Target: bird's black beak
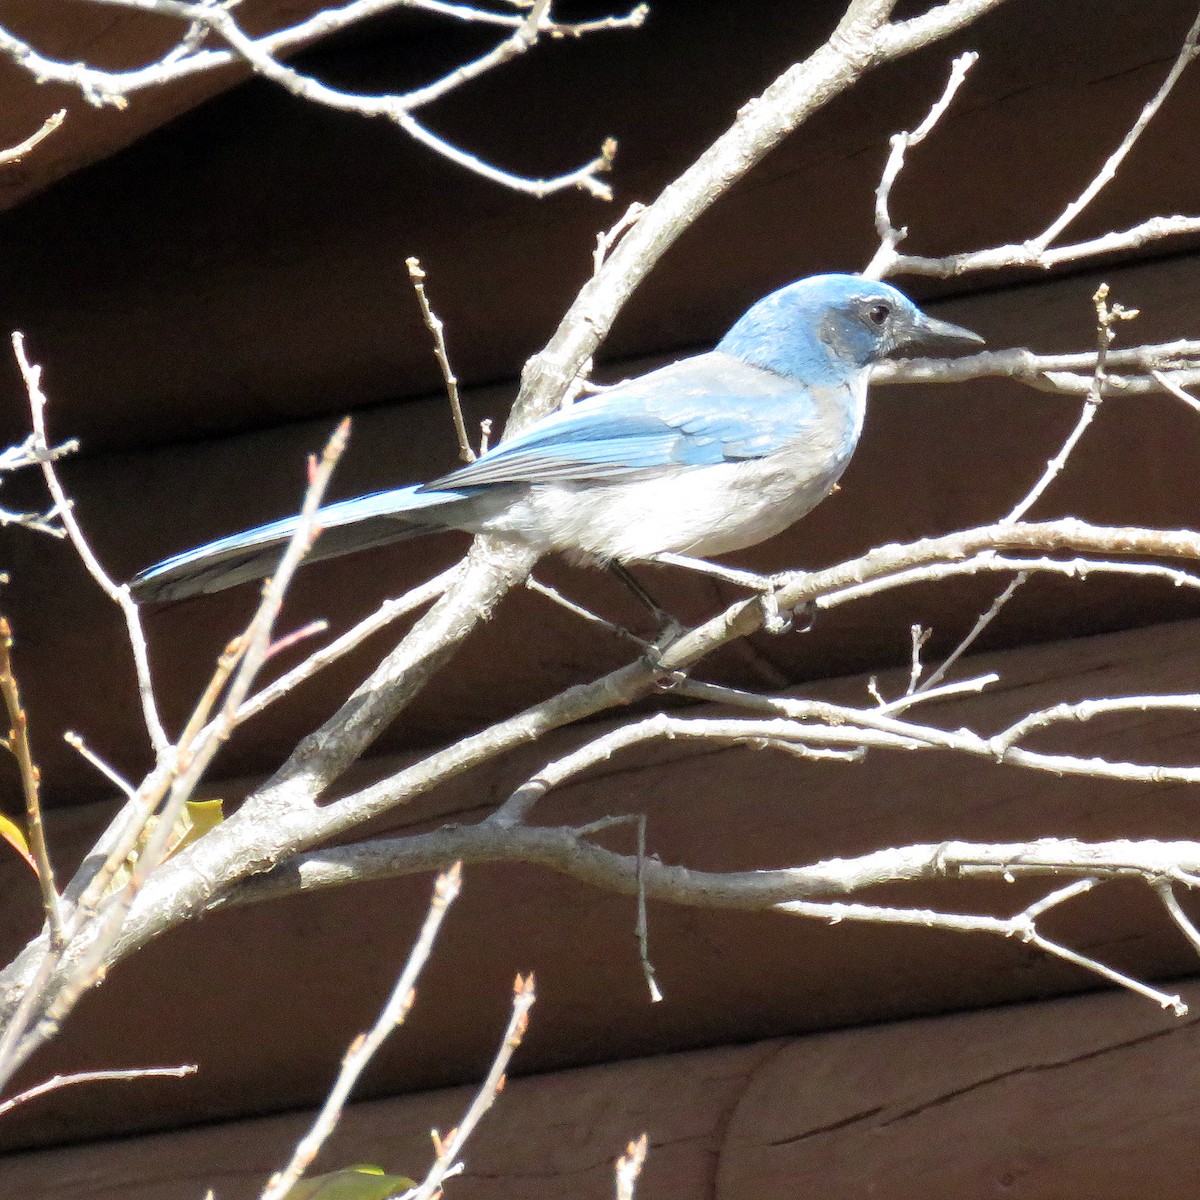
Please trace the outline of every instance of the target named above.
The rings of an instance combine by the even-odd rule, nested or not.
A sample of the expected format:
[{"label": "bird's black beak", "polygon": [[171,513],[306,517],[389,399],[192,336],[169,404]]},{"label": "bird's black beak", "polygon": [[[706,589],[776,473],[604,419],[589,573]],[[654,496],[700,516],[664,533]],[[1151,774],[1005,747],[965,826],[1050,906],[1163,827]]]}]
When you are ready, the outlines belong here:
[{"label": "bird's black beak", "polygon": [[908,357],[927,354],[935,356],[947,352],[964,353],[967,349],[985,344],[985,339],[976,333],[963,327],[918,312],[915,317],[896,330],[897,335],[893,349]]}]

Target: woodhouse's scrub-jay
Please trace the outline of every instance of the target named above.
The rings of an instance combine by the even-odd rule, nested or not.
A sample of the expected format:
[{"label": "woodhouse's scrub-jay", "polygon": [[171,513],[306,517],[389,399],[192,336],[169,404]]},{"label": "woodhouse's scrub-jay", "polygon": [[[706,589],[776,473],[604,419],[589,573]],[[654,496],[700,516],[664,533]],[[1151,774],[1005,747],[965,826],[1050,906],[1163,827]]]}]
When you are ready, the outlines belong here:
[{"label": "woodhouse's scrub-jay", "polygon": [[[558,551],[578,560],[621,564],[652,561],[662,556],[708,557],[756,544],[791,525],[831,492],[855,449],[862,429],[870,367],[897,349],[938,350],[983,342],[971,331],[930,317],[889,284],[833,273],[807,278],[772,293],[749,308],[713,351],[690,357],[593,395],[545,418],[466,465],[425,484],[384,491],[328,505],[316,517],[321,533],[307,558],[317,561],[443,528],[512,538],[543,552]],[[215,591],[271,574],[298,520],[291,516],[176,555],[140,573],[131,583],[138,599],[169,600]]]}]

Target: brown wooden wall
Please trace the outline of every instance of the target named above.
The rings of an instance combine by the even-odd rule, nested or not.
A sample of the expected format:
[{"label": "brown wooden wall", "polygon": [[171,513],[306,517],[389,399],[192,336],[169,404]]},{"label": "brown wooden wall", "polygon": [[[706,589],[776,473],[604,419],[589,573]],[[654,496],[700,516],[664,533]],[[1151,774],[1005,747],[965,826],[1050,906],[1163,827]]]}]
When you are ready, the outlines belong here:
[{"label": "brown wooden wall", "polygon": [[[147,100],[127,125],[81,122],[44,173],[0,184],[0,330],[22,327],[45,368],[55,435],[84,441],[65,473],[98,550],[120,577],[187,545],[289,511],[303,486],[303,459],[344,411],[355,410],[353,442],[334,487],[340,494],[422,478],[451,460],[452,432],[402,261],[420,254],[475,416],[504,414],[521,361],[543,342],[588,269],[594,236],[634,199],[649,199],[725,124],[736,107],[830,29],[838,4],[657,5],[646,29],[549,47],[438,109],[439,128],[514,168],[549,172],[583,160],[610,133],[621,140],[612,208],[576,195],[535,203],[468,179],[382,127],[305,108],[257,82],[237,88],[108,157],[197,98]],[[643,1126],[656,1137],[644,1194],[958,1196],[1175,1195],[1191,1164],[1191,1029],[1122,994],[915,1021],[916,1016],[1034,1000],[1087,987],[1082,975],[1011,943],[655,908],[651,943],[668,1001],[649,1006],[632,949],[632,904],[530,868],[473,870],[408,1030],[388,1047],[364,1088],[373,1097],[469,1083],[489,1058],[516,970],[537,969],[541,998],[519,1072],[472,1156],[462,1195],[607,1195],[609,1159]],[[983,53],[954,113],[914,157],[894,203],[917,248],[933,252],[1023,238],[1059,212],[1157,86],[1193,14],[1191,0],[1011,2],[974,31],[873,77],[792,138],[678,243],[636,296],[604,350],[611,377],[711,342],[755,296],[809,271],[861,267],[872,250],[871,199],[890,133],[920,120],[959,48]],[[15,1150],[285,1111],[317,1102],[346,1043],[376,1011],[423,908],[429,881],[413,879],[216,915],[166,938],[117,970],[30,1068],[29,1082],[63,1069],[199,1060],[196,1079],[62,1093],[0,1124],[0,1144]],[[873,756],[862,768],[803,764],[743,750],[623,760],[547,800],[546,821],[645,811],[655,854],[703,867],[780,865],[920,840],[1195,836],[1195,791],[1057,781],[929,756]],[[990,384],[876,391],[863,444],[838,493],[799,527],[739,560],[757,568],[825,564],[880,543],[992,520],[1029,486],[1074,420],[1077,402]],[[59,736],[72,728],[130,775],[148,763],[117,622],[65,548],[19,531],[4,533],[5,600],[64,865],[106,817],[113,798]],[[1003,668],[1004,688],[943,715],[995,725],[1045,700],[1140,690],[1194,690],[1198,600],[1164,584],[1031,584],[1005,614],[971,669]],[[1058,278],[989,277],[915,287],[937,313],[981,330],[993,345],[1070,350],[1092,344],[1090,295],[1101,278],[1144,315],[1121,335],[1146,341],[1200,335],[1196,247],[1181,245]],[[361,765],[363,778],[621,660],[625,651],[523,594],[512,599]],[[0,1159],[0,1195],[173,1197],[215,1185],[222,1200],[249,1194],[299,1126],[297,1117]],[[735,646],[710,664],[712,678],[848,699],[907,658],[910,623],[933,623],[936,649],[953,644],[995,592],[987,581],[890,597],[828,615],[810,633]],[[1200,528],[1196,416],[1168,397],[1111,401],[1038,513]],[[1200,212],[1200,74],[1187,78],[1078,233],[1081,237],[1161,212]],[[305,571],[292,596],[290,623],[327,615],[338,628],[455,557],[464,543],[446,537]],[[1062,913],[1060,931],[1147,978],[1191,973],[1195,958],[1144,895],[1110,891]],[[254,597],[248,589],[152,613],[153,664],[175,723]],[[221,758],[211,791],[236,799],[360,679],[382,639],[246,730]],[[306,60],[342,80],[408,79],[467,44],[407,17]],[[359,1106],[341,1144],[345,1154],[415,1170],[429,1125],[460,1095]],[[534,766],[529,754],[470,777],[383,823],[389,832],[475,818]],[[1087,732],[1107,753],[1196,755],[1196,720],[1185,716],[1153,733],[1133,718]],[[0,858],[0,947],[11,952],[32,933],[37,904],[23,866]],[[605,579],[546,563],[545,578],[610,613],[637,619]],[[713,611],[727,593],[663,571],[654,586],[682,617]],[[0,361],[0,435],[22,437],[26,419],[12,367]],[[1011,909],[1016,889],[954,895]]]},{"label": "brown wooden wall", "polygon": [[[471,1141],[463,1176],[449,1182],[447,1193],[464,1200],[605,1200],[613,1194],[611,1164],[632,1136],[647,1131],[651,1148],[638,1195],[686,1200],[824,1196],[834,1200],[955,1200],[963,1196],[1058,1200],[1064,1197],[1176,1197],[1190,1194],[1197,1168],[1193,1095],[1200,1082],[1200,1038],[1196,1026],[1104,994],[622,1062],[512,1082]],[[18,1156],[0,1165],[0,1182],[11,1194],[49,1200],[193,1200],[200,1188],[213,1187],[221,1200],[252,1200],[306,1128],[306,1117],[295,1114],[125,1141]],[[453,1127],[473,1096],[470,1088],[358,1104],[350,1108],[321,1163],[371,1162],[419,1175],[429,1156],[428,1129]],[[1200,985],[1192,982],[1184,993],[1200,1002]]]}]

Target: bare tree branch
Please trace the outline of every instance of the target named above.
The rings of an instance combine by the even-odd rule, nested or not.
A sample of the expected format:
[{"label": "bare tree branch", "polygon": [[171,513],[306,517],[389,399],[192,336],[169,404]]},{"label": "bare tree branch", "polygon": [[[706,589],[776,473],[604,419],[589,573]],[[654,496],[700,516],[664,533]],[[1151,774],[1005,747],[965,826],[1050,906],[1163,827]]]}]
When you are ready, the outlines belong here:
[{"label": "bare tree branch", "polygon": [[[1093,296],[1097,317],[1097,352],[1092,381],[1078,419],[1056,455],[1048,461],[1045,471],[1026,495],[1008,513],[1006,520],[1015,522],[1024,517],[1060,473],[1100,408],[1107,376],[1107,364],[1116,321],[1135,318],[1137,310],[1127,310],[1118,304],[1110,309],[1107,304],[1108,285],[1103,283]],[[980,616],[971,630],[940,666],[928,678],[924,686],[932,687],[941,680],[952,665],[977,639],[1004,608],[1016,592],[1029,579],[1029,572],[1021,571],[1009,582],[990,607]],[[915,674],[910,691],[921,691]]]},{"label": "bare tree branch", "polygon": [[283,1200],[303,1175],[339,1122],[342,1111],[358,1078],[390,1034],[404,1022],[415,998],[416,982],[430,954],[446,913],[461,890],[461,864],[456,864],[437,877],[426,918],[390,996],[371,1029],[354,1040],[344,1059],[336,1081],[307,1134],[296,1144],[292,1157],[284,1169],[273,1176],[262,1193],[262,1200]]},{"label": "bare tree branch", "polygon": [[1146,104],[1124,138],[1085,188],[1044,231],[1033,240],[1033,247],[1045,250],[1087,208],[1095,197],[1115,176],[1118,169],[1173,89],[1187,66],[1197,55],[1200,36],[1200,15],[1198,15],[1186,35],[1180,50],[1170,70],[1157,92]]},{"label": "bare tree branch", "polygon": [[40,797],[40,771],[34,762],[28,734],[28,716],[22,704],[11,655],[13,641],[11,628],[7,619],[0,616],[0,689],[9,719],[9,730],[4,744],[17,762],[26,808],[26,831],[36,870],[51,946],[60,950],[65,943],[61,907],[45,836]]},{"label": "bare tree branch", "polygon": [[[1091,389],[1097,358],[1096,351],[1042,356],[1021,348],[981,353],[954,359],[934,360],[920,359],[881,363],[873,369],[872,384],[963,382],[981,378],[1007,378],[1038,390],[1084,396]],[[1158,376],[1169,379],[1175,387],[1182,388],[1200,383],[1200,341],[1181,340],[1165,343],[1108,352],[1101,395],[1131,395],[1172,390]]]},{"label": "bare tree branch", "polygon": [[[35,445],[36,438],[32,434],[22,443],[9,446],[0,452],[0,475],[40,464],[44,456],[54,460],[78,450],[78,442],[73,439],[42,452]],[[67,538],[67,531],[57,520],[58,515],[56,507],[52,507],[45,514],[18,512],[0,509],[0,527],[7,525],[17,525],[58,538]]]},{"label": "bare tree branch", "polygon": [[[310,461],[310,479],[297,527],[245,633],[228,647],[178,744],[165,746],[156,756],[155,766],[109,827],[66,890],[65,897],[72,907],[64,922],[63,937],[44,945],[31,943],[24,958],[30,974],[8,1022],[0,1023],[0,1087],[39,1045],[52,1035],[85,990],[103,978],[106,959],[119,939],[129,910],[144,884],[166,858],[179,814],[211,759],[237,723],[237,713],[270,649],[270,635],[286,589],[316,531],[316,515],[325,489],[348,436],[348,419],[336,430],[319,462]],[[65,495],[48,459],[41,466],[75,545],[99,584],[138,618],[127,587],[117,588],[99,566],[74,522]],[[36,446],[45,447],[39,368],[28,364],[19,333],[13,339],[33,410]],[[110,886],[136,849],[138,853],[128,871],[128,881],[105,901]],[[224,693],[216,720],[201,728],[220,693]]]},{"label": "bare tree branch", "polygon": [[[998,733],[942,728],[927,716],[931,699],[980,691],[994,676],[941,685],[948,662],[920,686],[922,629],[914,634],[910,687],[906,696],[856,707],[692,685],[686,674],[715,649],[763,628],[769,607],[760,596],[734,604],[646,659],[580,684],[438,750],[386,778],[322,804],[323,794],[437,672],[509,589],[527,580],[534,552],[482,537],[462,564],[383,609],[256,694],[252,679],[272,650],[272,629],[287,580],[303,554],[323,485],[313,480],[300,529],[250,628],[226,653],[176,745],[155,738],[159,762],[133,793],[96,848],[102,868],[86,867],[67,888],[66,948],[50,954],[43,935],[0,974],[0,1016],[10,1021],[0,1048],[0,1069],[11,1069],[46,1035],[98,972],[164,931],[214,906],[440,867],[448,861],[536,863],[610,890],[680,904],[782,911],[824,919],[931,925],[1017,937],[1065,961],[1174,1007],[1179,1000],[1045,937],[1036,922],[1050,909],[1114,878],[1136,878],[1155,892],[1169,917],[1190,937],[1171,884],[1200,884],[1200,848],[1193,844],[1037,842],[1015,846],[920,845],[778,871],[707,873],[669,865],[644,852],[622,856],[589,840],[596,827],[545,829],[525,824],[541,795],[629,747],[661,739],[704,745],[749,745],[805,757],[859,760],[877,750],[950,753],[1042,772],[1145,782],[1200,783],[1200,764],[1170,766],[1032,749],[1028,741],[1039,732],[1115,712],[1200,711],[1200,694],[1106,697],[1029,712]],[[901,546],[887,546],[823,570],[751,579],[777,608],[832,607],[897,587],[984,572],[1122,575],[1199,586],[1200,532],[1020,520],[1056,476],[1105,395],[1165,390],[1192,402],[1185,389],[1200,383],[1200,341],[1109,350],[1110,325],[1121,313],[1099,299],[1101,333],[1095,353],[1048,356],[1013,349],[946,363],[902,363],[879,370],[877,382],[1001,377],[1087,399],[1074,430],[1027,497],[998,523]],[[1001,0],[948,0],[909,20],[891,23],[891,0],[854,0],[830,40],[743,108],[733,126],[651,205],[632,210],[597,242],[593,273],[546,348],[526,364],[513,429],[570,398],[624,301],[683,230],[792,129],[872,68],[964,27]],[[240,724],[390,621],[428,602],[432,605],[365,682],[231,818],[169,861],[162,861],[171,818],[202,776],[216,746]],[[640,717],[547,764],[478,825],[320,851],[317,845],[552,730],[629,704],[678,679],[680,694],[730,703],[733,717]],[[242,58],[282,85],[327,103],[320,85],[279,62],[289,31],[255,40],[244,33],[226,9],[178,0],[106,0],[121,7],[174,15],[188,27],[157,69],[185,73]],[[973,879],[1048,878],[1054,886],[1011,918],[831,900],[883,883],[952,876]],[[429,2],[421,8],[505,27],[506,40],[483,57],[410,97],[425,102],[549,35],[587,31],[551,23],[548,0],[537,0],[510,15]],[[947,109],[970,62],[960,59],[940,100],[912,134],[897,135],[877,199],[881,275],[902,234],[892,223],[888,201],[907,147],[926,136]],[[1103,186],[1154,112],[1150,111],[1079,198],[1047,232],[1046,255],[1052,241]],[[35,412],[35,455],[50,455],[38,415],[45,396],[18,340],[16,348]],[[439,1143],[436,1170],[422,1186],[430,1194],[453,1168],[463,1141],[457,1132]],[[376,111],[431,139],[407,109],[386,108],[396,97],[373,97]],[[504,1050],[464,1126],[481,1115],[503,1076]],[[362,0],[321,16],[347,22],[390,5]],[[115,875],[136,847],[130,881],[113,891]],[[165,819],[142,844],[150,815],[166,799]],[[65,493],[51,490],[68,529],[75,529]],[[1165,91],[1195,51],[1195,28]],[[992,607],[954,657],[961,654],[998,608]],[[219,35],[231,49],[205,49]]]},{"label": "bare tree branch", "polygon": [[614,1169],[616,1200],[634,1200],[636,1185],[648,1154],[648,1134],[642,1133],[638,1138],[628,1144],[625,1154],[617,1159]]},{"label": "bare tree branch", "polygon": [[424,285],[426,274],[422,268],[419,259],[414,256],[406,259],[406,265],[418,302],[423,320],[434,341],[434,354],[444,381],[462,461],[471,462],[477,457],[469,442],[462,410],[457,380],[450,363],[444,335],[444,324],[435,314],[429,302]]},{"label": "bare tree branch", "polygon": [[108,598],[118,605],[124,618],[135,665],[144,721],[155,753],[160,757],[168,751],[169,741],[159,715],[150,671],[145,638],[137,608],[127,587],[117,585],[107,574],[94,554],[73,513],[73,507],[60,482],[54,467],[54,455],[46,435],[45,412],[47,401],[41,386],[42,367],[30,362],[26,354],[23,333],[15,332],[12,336],[12,346],[28,395],[33,431],[32,451],[41,466],[47,487],[54,502],[54,513],[64,526],[73,545],[91,576]]},{"label": "bare tree branch", "polygon": [[1049,909],[1072,899],[1095,886],[1096,880],[1086,878],[1054,890],[1012,917],[999,918],[988,915],[949,913],[933,910],[832,902],[794,901],[778,905],[780,911],[836,923],[845,921],[916,926],[960,932],[988,933],[1006,938],[1014,938],[1099,976],[1112,984],[1126,988],[1151,1000],[1180,1017],[1188,1015],[1188,1007],[1178,994],[1166,993],[1146,983],[1046,937],[1037,929],[1037,918]]},{"label": "bare tree branch", "polygon": [[[485,823],[313,852],[240,886],[227,904],[418,872],[449,851],[469,862],[533,862],[594,886],[633,895],[640,885],[656,901],[700,907],[782,912],[836,923],[849,920],[1015,937],[1184,1015],[1186,1007],[1178,996],[1165,993],[1040,934],[1035,922],[1046,910],[1106,881],[1136,878],[1156,892],[1176,924],[1183,914],[1165,883],[1200,884],[1200,844],[1175,841],[1085,843],[1061,838],[994,846],[957,842],[899,847],[848,859],[832,859],[809,866],[742,872],[705,872],[619,854],[590,842],[574,830]],[[826,897],[860,892],[885,883],[956,878],[1010,883],[1021,878],[1075,879],[1056,888],[1012,917],[844,903]]]},{"label": "bare tree branch", "polygon": [[937,258],[904,254],[897,257],[893,274],[948,278],[984,270],[1027,267],[1047,270],[1104,256],[1139,249],[1157,241],[1200,233],[1200,217],[1177,215],[1152,217],[1125,230],[1111,232],[1076,243],[1040,249],[1027,243],[1009,244],[976,251],[966,251]]},{"label": "bare tree branch", "polygon": [[432,1200],[442,1194],[441,1185],[446,1178],[462,1170],[458,1157],[470,1135],[494,1102],[505,1082],[508,1063],[520,1044],[528,1027],[529,1011],[536,999],[534,975],[518,976],[515,982],[511,1016],[502,1041],[487,1075],[458,1126],[444,1137],[433,1131],[436,1154],[435,1162],[420,1185],[404,1193],[401,1200]]},{"label": "bare tree branch", "polygon": [[971,68],[978,60],[978,52],[971,51],[959,55],[954,61],[943,93],[922,122],[911,132],[894,134],[891,140],[891,150],[876,193],[875,224],[880,243],[875,255],[862,273],[865,278],[883,279],[897,259],[896,247],[907,235],[907,228],[896,228],[892,221],[889,204],[891,191],[904,165],[907,151],[924,140],[948,109]]},{"label": "bare tree branch", "polygon": [[148,1078],[182,1078],[196,1073],[198,1068],[195,1064],[175,1067],[153,1067],[103,1070],[79,1072],[66,1075],[57,1075],[0,1103],[0,1118],[20,1105],[61,1088],[85,1083],[133,1081]]},{"label": "bare tree branch", "polygon": [[18,162],[27,154],[60,127],[67,114],[67,109],[61,109],[45,119],[39,129],[19,143],[0,151],[0,167]]},{"label": "bare tree branch", "polygon": [[[1024,242],[933,258],[901,254],[896,249],[908,231],[894,227],[888,205],[891,190],[903,166],[906,148],[924,139],[945,113],[975,57],[964,55],[955,61],[946,89],[915,132],[896,135],[876,196],[876,227],[881,243],[865,273],[873,279],[899,274],[951,277],[974,271],[1020,267],[1049,268],[1106,254],[1140,248],[1153,241],[1200,232],[1200,217],[1178,215],[1153,217],[1125,231],[1108,233],[1076,244],[1056,247],[1052,245],[1109,183],[1200,49],[1200,14],[1186,35],[1175,61],[1157,92],[1144,106],[1134,124],[1087,185],[1042,232]],[[917,20],[926,21],[935,16],[932,12]]]},{"label": "bare tree branch", "polygon": [[[504,171],[434,134],[413,116],[414,111],[525,53],[545,36],[560,37],[641,26],[649,10],[641,3],[625,14],[576,23],[558,22],[551,13],[551,0],[532,0],[524,14],[506,14],[432,0],[358,0],[323,11],[295,25],[258,38],[246,34],[227,5],[202,0],[80,0],[90,4],[164,15],[187,23],[179,42],[157,61],[137,70],[116,72],[50,59],[8,30],[0,26],[0,51],[41,83],[52,82],[76,87],[91,105],[125,107],[131,95],[146,88],[162,86],[187,76],[241,63],[302,99],[341,111],[390,119],[416,140],[464,168],[512,189],[540,197],[577,186],[602,199],[611,199],[611,188],[598,177],[610,168],[616,147],[610,138],[595,158],[577,169],[552,178],[532,179]],[[332,88],[280,61],[280,55],[385,12],[401,8],[414,8],[463,21],[508,28],[511,32],[487,52],[426,85],[403,94],[358,95]],[[210,33],[223,40],[228,49],[205,48],[203,44]],[[11,153],[23,152],[30,147],[25,142]]]},{"label": "bare tree branch", "polygon": [[[693,907],[763,911],[788,901],[850,895],[884,884],[959,879],[1006,883],[1016,880],[1085,877],[1105,880],[1176,881],[1191,886],[1200,885],[1200,841],[1160,840],[1089,842],[1072,839],[1045,838],[1026,842],[989,844],[954,841],[886,848],[856,857],[774,869],[721,872],[704,871],[647,858],[642,869],[648,899]],[[486,820],[472,826],[449,826],[432,832],[309,851],[239,885],[221,904],[235,905],[360,882],[395,878],[431,871],[449,854],[467,865],[516,862],[538,865],[607,891],[636,897],[638,882],[638,859],[598,845],[571,828],[497,824]]]}]

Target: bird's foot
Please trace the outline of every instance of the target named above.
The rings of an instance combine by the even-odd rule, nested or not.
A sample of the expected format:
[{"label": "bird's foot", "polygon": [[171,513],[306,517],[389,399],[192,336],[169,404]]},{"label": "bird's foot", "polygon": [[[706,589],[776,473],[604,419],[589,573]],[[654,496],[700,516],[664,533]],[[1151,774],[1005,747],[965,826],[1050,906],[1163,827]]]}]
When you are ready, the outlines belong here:
[{"label": "bird's foot", "polygon": [[766,585],[760,592],[760,600],[763,611],[763,627],[766,632],[773,635],[779,635],[789,632],[794,624],[792,613],[781,610],[778,599],[778,584],[774,579],[769,577],[764,581]]},{"label": "bird's foot", "polygon": [[791,613],[792,628],[798,633],[807,633],[814,627],[817,610],[817,606],[813,600],[806,600],[794,608]]},{"label": "bird's foot", "polygon": [[783,609],[778,601],[779,592],[792,580],[790,575],[761,576],[760,598],[764,614],[763,627],[766,632],[775,635],[794,631],[800,633],[808,632],[813,626],[817,610],[814,602],[807,600],[789,610]]},{"label": "bird's foot", "polygon": [[789,632],[805,633],[811,630],[814,624],[817,609],[813,601],[805,601],[789,610],[784,610],[780,605],[778,598],[779,590],[787,580],[783,577],[772,577],[770,581],[773,586],[761,592],[761,602],[764,613],[763,628],[768,634],[777,635]]},{"label": "bird's foot", "polygon": [[706,560],[664,551],[654,557],[656,562],[687,568],[759,594],[763,610],[763,626],[767,633],[779,635],[795,628],[804,633],[812,626],[813,606],[807,602],[791,612],[783,611],[778,600],[778,593],[794,578],[792,573],[766,575],[712,563]]},{"label": "bird's foot", "polygon": [[668,618],[656,638],[651,642],[644,642],[643,659],[649,667],[661,675],[655,685],[661,690],[669,690],[686,679],[686,671],[666,666],[663,656],[679,639],[687,631],[685,627],[673,618]]}]

